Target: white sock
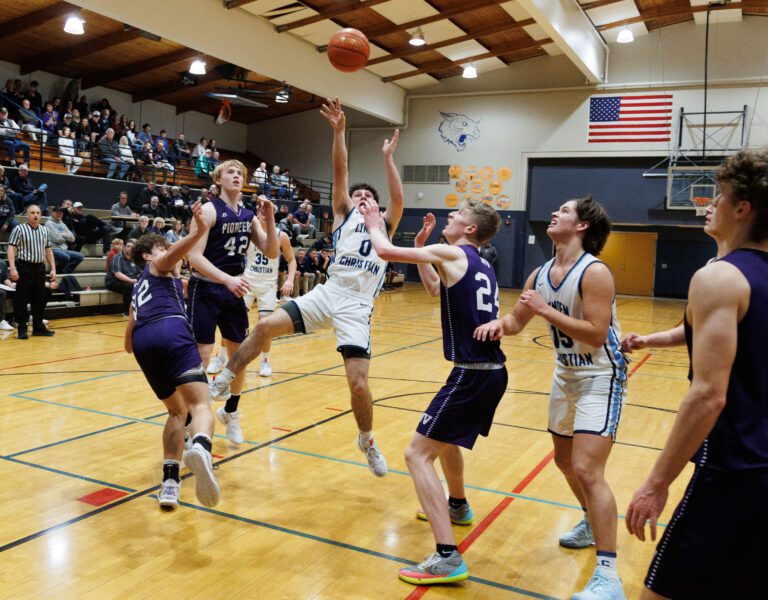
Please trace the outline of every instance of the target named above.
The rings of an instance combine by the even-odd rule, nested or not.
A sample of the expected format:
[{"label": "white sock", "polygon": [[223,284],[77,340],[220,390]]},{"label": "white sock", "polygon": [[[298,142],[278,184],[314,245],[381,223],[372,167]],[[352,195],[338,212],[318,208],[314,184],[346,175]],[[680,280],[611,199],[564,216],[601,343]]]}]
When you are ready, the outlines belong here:
[{"label": "white sock", "polygon": [[609,576],[611,574],[618,576],[616,568],[617,554],[614,552],[597,551],[597,566],[608,572]]},{"label": "white sock", "polygon": [[359,431],[359,440],[368,446],[372,445],[373,440],[373,436],[372,431]]},{"label": "white sock", "polygon": [[225,366],[216,378],[216,381],[222,380],[227,384],[231,383],[235,379],[235,374],[227,368]]}]

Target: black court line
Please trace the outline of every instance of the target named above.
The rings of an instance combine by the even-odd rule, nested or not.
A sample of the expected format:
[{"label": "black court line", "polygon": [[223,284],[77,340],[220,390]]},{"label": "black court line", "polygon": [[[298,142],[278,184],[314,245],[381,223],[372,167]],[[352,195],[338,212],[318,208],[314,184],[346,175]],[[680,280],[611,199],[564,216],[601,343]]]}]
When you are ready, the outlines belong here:
[{"label": "black court line", "polygon": [[0,460],[4,460],[10,462],[47,471],[53,473],[97,484],[102,486],[109,487],[128,492],[135,492],[134,488],[131,488],[97,479],[86,476],[80,475],[54,468],[6,456],[1,456]]},{"label": "black court line", "polygon": [[128,422],[101,429],[95,431],[50,443],[37,447],[4,456],[3,458],[12,458],[33,452],[70,442],[83,439],[91,436],[110,431],[126,427],[134,424],[137,422]]}]

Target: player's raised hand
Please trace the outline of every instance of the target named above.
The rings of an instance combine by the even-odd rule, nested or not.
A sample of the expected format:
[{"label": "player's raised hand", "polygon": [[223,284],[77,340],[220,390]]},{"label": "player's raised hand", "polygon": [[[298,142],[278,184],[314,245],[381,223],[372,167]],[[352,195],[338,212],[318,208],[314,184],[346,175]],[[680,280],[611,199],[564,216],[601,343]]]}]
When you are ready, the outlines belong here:
[{"label": "player's raised hand", "polygon": [[501,339],[504,333],[503,325],[501,319],[495,319],[487,323],[479,326],[474,330],[473,338],[479,341],[495,341]]},{"label": "player's raised hand", "polygon": [[423,247],[436,226],[436,219],[433,213],[427,213],[423,218],[423,224],[421,229],[414,238],[414,247]]},{"label": "player's raised hand", "polygon": [[259,215],[264,217],[268,223],[271,218],[274,222],[274,207],[272,202],[264,195],[258,195],[258,204],[257,211]]},{"label": "player's raised hand", "polygon": [[530,289],[523,292],[520,297],[520,303],[537,315],[541,316],[548,309],[548,305],[539,293],[534,290]]},{"label": "player's raised hand", "polygon": [[366,227],[369,231],[375,229],[380,229],[382,221],[382,216],[378,204],[372,199],[363,199],[358,206],[358,211],[360,212],[364,219]]},{"label": "player's raised hand", "polygon": [[668,498],[668,488],[653,486],[648,479],[635,493],[626,513],[625,522],[628,532],[645,542],[645,525],[649,522],[651,540],[656,541],[656,529],[659,516],[663,510]]},{"label": "player's raised hand", "polygon": [[385,139],[382,149],[382,153],[383,153],[385,157],[391,158],[396,148],[399,137],[399,129],[395,129],[395,130],[391,139]]},{"label": "player's raised hand", "polygon": [[647,342],[645,336],[642,336],[633,332],[629,332],[621,341],[621,348],[622,352],[628,353],[647,347]]},{"label": "player's raised hand", "polygon": [[247,294],[251,287],[247,281],[239,277],[227,276],[225,283],[225,285],[229,291],[237,297],[242,298]]},{"label": "player's raised hand", "polygon": [[191,207],[193,219],[194,219],[198,231],[204,231],[206,228],[206,223],[203,214],[203,205],[199,199]]},{"label": "player's raised hand", "polygon": [[321,115],[327,120],[336,132],[344,132],[346,120],[338,98],[333,99],[328,98],[322,106],[320,110]]}]

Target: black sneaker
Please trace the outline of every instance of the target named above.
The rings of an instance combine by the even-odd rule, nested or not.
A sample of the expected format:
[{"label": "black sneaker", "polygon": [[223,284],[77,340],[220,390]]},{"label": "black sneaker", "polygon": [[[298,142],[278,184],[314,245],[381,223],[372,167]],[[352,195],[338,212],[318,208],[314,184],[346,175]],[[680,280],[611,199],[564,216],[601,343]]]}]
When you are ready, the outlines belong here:
[{"label": "black sneaker", "polygon": [[24,329],[19,329],[17,338],[20,339],[28,339],[28,334],[26,328]]},{"label": "black sneaker", "polygon": [[32,335],[34,336],[51,337],[56,333],[48,329],[33,329],[32,331]]}]

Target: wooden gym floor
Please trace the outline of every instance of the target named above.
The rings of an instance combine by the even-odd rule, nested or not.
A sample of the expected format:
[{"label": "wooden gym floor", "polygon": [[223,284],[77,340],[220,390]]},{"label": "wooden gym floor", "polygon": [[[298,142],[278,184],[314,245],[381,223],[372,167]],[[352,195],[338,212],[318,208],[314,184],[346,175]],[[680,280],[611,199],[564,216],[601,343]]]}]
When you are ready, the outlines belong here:
[{"label": "wooden gym floor", "polygon": [[[163,407],[153,396],[133,358],[121,351],[125,320],[111,315],[51,322],[55,338],[18,341],[13,333],[0,339],[0,481],[0,598],[143,598],[190,594],[210,598],[448,598],[565,598],[582,587],[593,571],[594,551],[560,549],[556,538],[580,519],[582,513],[553,462],[545,415],[554,361],[545,323],[536,318],[522,336],[503,340],[511,379],[489,438],[481,438],[472,453],[465,453],[467,493],[477,518],[471,527],[454,527],[472,577],[459,585],[418,588],[397,580],[398,568],[421,560],[435,549],[428,524],[414,518],[418,503],[402,455],[424,408],[451,369],[442,356],[439,302],[413,283],[380,297],[374,317],[371,386],[375,402],[375,438],[389,460],[390,474],[375,480],[354,443],[356,431],[341,363],[331,330],[276,340],[271,353],[274,376],[260,379],[257,364],[251,365],[241,405],[245,444],[234,448],[218,432],[214,447],[223,499],[215,509],[202,508],[195,500],[193,479],[183,480],[181,508],[162,513],[154,496],[159,485]],[[607,474],[622,514],[661,449],[687,385],[687,358],[683,349],[643,351],[633,359],[627,404]],[[682,319],[682,303],[620,296],[618,308],[622,331],[652,332],[672,327]],[[631,539],[619,522],[619,568],[628,598],[638,597],[654,545]],[[687,470],[673,488],[663,519],[666,523],[691,473]],[[507,311],[518,294],[502,292],[502,311]]]}]

